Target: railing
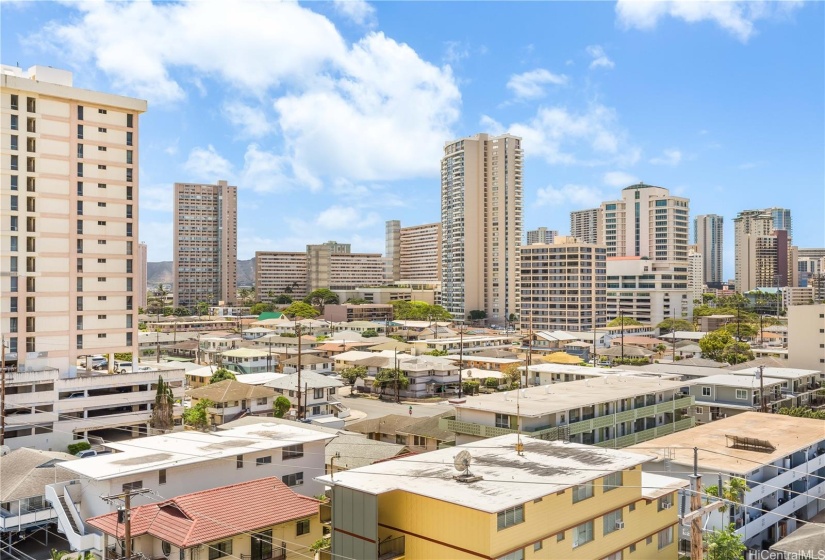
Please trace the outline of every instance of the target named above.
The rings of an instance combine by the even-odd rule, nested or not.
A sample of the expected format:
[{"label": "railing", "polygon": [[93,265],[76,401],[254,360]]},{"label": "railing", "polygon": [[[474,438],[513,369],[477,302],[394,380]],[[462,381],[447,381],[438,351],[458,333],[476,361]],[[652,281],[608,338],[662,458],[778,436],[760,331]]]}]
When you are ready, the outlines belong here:
[{"label": "railing", "polygon": [[278,547],[280,548],[275,549],[268,555],[253,555],[241,554],[240,556],[241,560],[286,560],[286,549]]},{"label": "railing", "polygon": [[379,560],[387,560],[405,555],[405,536],[398,536],[400,537],[392,538],[378,543],[378,556]]},{"label": "railing", "polygon": [[319,523],[326,524],[331,522],[332,512],[331,504],[327,503],[322,503],[319,507]]}]

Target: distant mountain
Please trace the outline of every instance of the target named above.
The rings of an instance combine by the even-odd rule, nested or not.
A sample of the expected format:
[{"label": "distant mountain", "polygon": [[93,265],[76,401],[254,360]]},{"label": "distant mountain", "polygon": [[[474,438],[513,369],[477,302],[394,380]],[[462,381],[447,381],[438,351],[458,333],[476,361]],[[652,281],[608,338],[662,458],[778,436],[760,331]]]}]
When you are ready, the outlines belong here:
[{"label": "distant mountain", "polygon": [[[161,262],[147,262],[147,282],[150,287],[154,287],[160,284],[165,284],[168,291],[173,283],[173,261],[163,261]],[[253,285],[255,276],[254,263],[254,259],[237,260],[237,277],[238,287],[248,287]]]}]

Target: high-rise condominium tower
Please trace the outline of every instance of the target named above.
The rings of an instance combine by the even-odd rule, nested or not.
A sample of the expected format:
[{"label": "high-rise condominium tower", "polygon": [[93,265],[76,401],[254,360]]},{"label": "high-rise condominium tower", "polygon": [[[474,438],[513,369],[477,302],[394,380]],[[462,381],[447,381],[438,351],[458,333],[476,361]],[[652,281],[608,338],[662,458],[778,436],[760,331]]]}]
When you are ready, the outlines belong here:
[{"label": "high-rise condominium tower", "polygon": [[137,330],[138,188],[138,118],[147,108],[146,101],[72,87],[72,72],[37,65],[27,70],[2,65],[0,103],[2,154],[0,169],[0,309],[0,330],[6,343],[6,365],[35,369],[41,366],[55,367],[63,373],[76,367],[78,355],[138,352]]},{"label": "high-rise condominium tower", "polygon": [[386,221],[386,250],[385,255],[389,272],[387,276],[387,282],[408,282],[420,284],[434,284],[440,281],[441,251],[441,223],[435,223],[405,227],[401,227],[400,221],[396,220]]},{"label": "high-rise condominium tower", "polygon": [[[787,229],[776,229],[774,218],[778,209],[772,208],[763,210],[748,210],[740,212],[734,220],[735,246],[735,278],[736,290],[742,293],[764,287],[774,287],[797,286],[798,278],[797,248],[792,246],[792,240]],[[790,225],[790,216],[780,212],[783,225]]]},{"label": "high-rise condominium tower", "polygon": [[623,189],[621,199],[602,203],[601,207],[603,219],[601,227],[608,257],[622,257],[629,256],[646,257],[652,260],[674,262],[687,261],[689,200],[681,197],[671,196],[667,189],[640,183]]},{"label": "high-rise condominium tower", "polygon": [[770,213],[773,219],[773,226],[775,230],[784,230],[788,232],[788,237],[792,239],[793,235],[791,212],[790,209],[787,209],[779,207],[773,207],[765,210],[766,212]]},{"label": "high-rise condominium tower", "polygon": [[535,244],[537,243],[552,244],[557,236],[558,238],[558,230],[549,230],[545,227],[540,227],[535,230],[528,230],[526,236],[526,244]]},{"label": "high-rise condominium tower", "polygon": [[380,253],[352,253],[350,244],[331,241],[321,244],[315,244],[307,245],[307,277],[306,288],[308,292],[323,288],[343,290],[366,286],[382,286],[385,278],[385,260]]},{"label": "high-rise condominium tower", "polygon": [[174,284],[173,289],[175,305],[192,308],[203,302],[213,306],[219,302],[234,303],[236,299],[237,283],[237,187],[228,185],[227,181],[218,181],[215,185],[192,183],[174,183]]},{"label": "high-rise condominium tower", "polygon": [[585,243],[594,244],[599,243],[599,238],[601,231],[601,208],[595,208],[584,210],[574,211],[570,213],[570,235],[577,238]]},{"label": "high-rise condominium tower", "polygon": [[703,260],[703,281],[710,287],[720,290],[723,279],[723,216],[714,214],[696,216],[694,220],[694,243],[697,247],[696,252],[701,253]]},{"label": "high-rise condominium tower", "polygon": [[522,151],[520,138],[507,134],[499,136],[477,135],[446,143],[441,164],[442,260],[442,304],[458,321],[467,320],[472,311],[485,311],[488,324],[502,324],[509,315],[519,313],[520,266],[519,253],[522,236]]},{"label": "high-rise condominium tower", "polygon": [[148,277],[148,267],[147,263],[148,253],[148,248],[146,243],[142,242],[138,244],[138,271],[136,280],[137,284],[136,297],[139,307],[147,308],[148,298],[148,287],[147,283]]}]

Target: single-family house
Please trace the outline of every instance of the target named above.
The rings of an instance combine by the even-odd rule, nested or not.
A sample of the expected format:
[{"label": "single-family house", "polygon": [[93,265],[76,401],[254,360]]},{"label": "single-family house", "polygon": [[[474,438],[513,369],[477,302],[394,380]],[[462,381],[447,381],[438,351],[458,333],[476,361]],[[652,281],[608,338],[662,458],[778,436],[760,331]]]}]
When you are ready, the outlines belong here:
[{"label": "single-family house", "polygon": [[274,401],[277,396],[276,391],[266,386],[249,384],[240,381],[227,379],[219,382],[188,390],[186,394],[191,400],[192,407],[202,400],[210,400],[212,404],[207,410],[211,424],[217,425],[234,420],[245,415],[272,415]]}]

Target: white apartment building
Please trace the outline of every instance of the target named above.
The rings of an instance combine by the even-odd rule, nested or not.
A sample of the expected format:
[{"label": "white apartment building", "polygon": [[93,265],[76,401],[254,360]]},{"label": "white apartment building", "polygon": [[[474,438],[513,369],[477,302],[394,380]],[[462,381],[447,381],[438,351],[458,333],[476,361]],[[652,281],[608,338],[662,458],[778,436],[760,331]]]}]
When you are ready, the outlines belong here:
[{"label": "white apartment building", "polygon": [[256,300],[263,302],[273,302],[279,295],[286,295],[294,299],[301,299],[307,295],[307,265],[308,261],[306,252],[285,252],[255,251],[255,278]]},{"label": "white apartment building", "polygon": [[149,489],[154,492],[142,494],[139,499],[141,504],[157,502],[184,494],[276,475],[300,494],[312,497],[323,492],[324,486],[314,480],[314,476],[324,472],[325,459],[324,446],[334,435],[304,428],[297,424],[256,423],[231,429],[208,433],[189,431],[105,444],[116,453],[60,463],[59,467],[67,472],[71,480],[46,486],[46,499],[56,510],[59,528],[74,550],[101,549],[101,536],[85,523],[85,519],[115,511],[119,502],[106,502],[102,497],[136,489]]},{"label": "white apartment building", "polygon": [[696,245],[691,245],[688,254],[688,287],[690,291],[690,299],[695,302],[697,301],[701,302],[702,295],[704,291],[704,267],[705,261],[704,256]]},{"label": "white apartment building", "polygon": [[529,230],[526,234],[526,243],[527,245],[539,243],[548,244],[553,244],[555,239],[559,236],[559,232],[556,230],[550,230],[545,227],[540,227],[535,230]]},{"label": "white apartment building", "polygon": [[140,242],[138,245],[138,266],[137,281],[137,305],[142,308],[146,308],[148,301],[148,267],[147,263],[148,255],[148,248],[146,242]]},{"label": "white apartment building", "polygon": [[380,286],[384,284],[385,266],[385,260],[380,253],[351,253],[351,244],[346,244],[330,241],[322,244],[307,245],[307,284],[306,288],[308,292],[323,288],[348,290],[363,286]]},{"label": "white apartment building", "polygon": [[640,183],[622,189],[622,199],[602,203],[601,207],[603,219],[601,229],[608,257],[624,257],[629,256],[644,257],[658,261],[683,262],[687,260],[689,199],[681,197],[671,196],[667,189]]},{"label": "white apartment building", "polygon": [[579,239],[585,243],[596,244],[605,242],[601,239],[602,227],[602,212],[601,208],[593,208],[584,210],[574,211],[570,213],[570,235]]},{"label": "white apartment building", "polygon": [[788,323],[788,363],[789,367],[817,370],[825,374],[825,304],[820,303],[815,305],[802,305],[789,307],[787,311]]},{"label": "white apartment building", "polygon": [[146,101],[72,87],[72,72],[36,65],[27,70],[3,65],[0,69],[0,199],[0,329],[7,344],[6,366],[19,369],[58,368],[61,372],[72,371],[79,355],[137,351],[137,277],[139,117],[147,108]]},{"label": "white apartment building", "polygon": [[228,185],[227,181],[218,181],[217,184],[174,183],[174,280],[173,289],[175,306],[194,308],[201,301],[213,306],[219,302],[230,303],[236,301],[237,283],[237,187]]},{"label": "white apartment building", "polygon": [[814,291],[814,301],[825,301],[825,248],[798,248],[797,251],[798,258],[797,262],[798,284],[800,286],[812,287]]},{"label": "white apartment building", "polygon": [[507,134],[496,136],[479,134],[446,143],[441,163],[442,285],[441,303],[458,321],[467,321],[471,310],[485,311],[489,324],[502,324],[510,314],[519,315],[519,299],[520,273],[519,250],[522,238],[523,205],[522,166],[523,156],[520,138]]},{"label": "white apartment building", "polygon": [[183,398],[184,370],[171,367],[154,367],[150,370],[119,374],[108,374],[104,372],[83,372],[74,376],[53,368],[29,369],[6,374],[6,392],[5,403],[6,425],[4,444],[13,449],[24,447],[45,450],[62,451],[75,440],[96,436],[101,437],[117,433],[122,439],[124,432],[134,438],[148,433],[159,375],[172,387],[175,398]]},{"label": "white apartment building", "polygon": [[697,252],[703,255],[703,282],[714,288],[720,288],[723,281],[724,228],[724,218],[718,214],[698,215],[694,220],[694,242],[697,246]]},{"label": "white apartment building", "polygon": [[551,440],[562,440],[605,447],[622,448],[653,437],[687,429],[696,424],[688,412],[694,398],[681,393],[686,382],[629,376],[606,376],[601,378],[566,382],[468,398],[466,402],[455,405],[455,417],[441,419],[442,428],[456,433],[456,444],[460,445],[515,432],[519,429],[525,436]]},{"label": "white apartment building", "polygon": [[535,331],[548,331],[559,330],[579,332],[606,326],[606,249],[604,245],[594,245],[581,242],[576,237],[556,237],[553,244],[529,244],[521,248],[521,311],[520,322],[522,326],[530,325]]},{"label": "white apartment building", "polygon": [[386,221],[386,255],[388,269],[387,278],[388,283],[436,284],[441,280],[441,223],[435,223],[405,227],[401,227],[400,221],[396,220]]},{"label": "white apartment building", "polygon": [[[741,211],[734,220],[735,246],[735,285],[738,292],[743,293],[760,288],[794,286],[798,286],[798,249],[793,246],[789,231],[778,226],[790,226],[789,211],[786,218],[784,212],[776,212],[782,209],[766,209]],[[775,216],[780,216],[779,223],[775,223]]]},{"label": "white apartment building", "polygon": [[689,277],[688,262],[674,263],[662,262],[634,257],[607,257],[607,316],[610,321],[622,314],[626,317],[632,317],[645,324],[653,326],[668,318],[691,318],[693,311],[693,299],[689,285]]}]

